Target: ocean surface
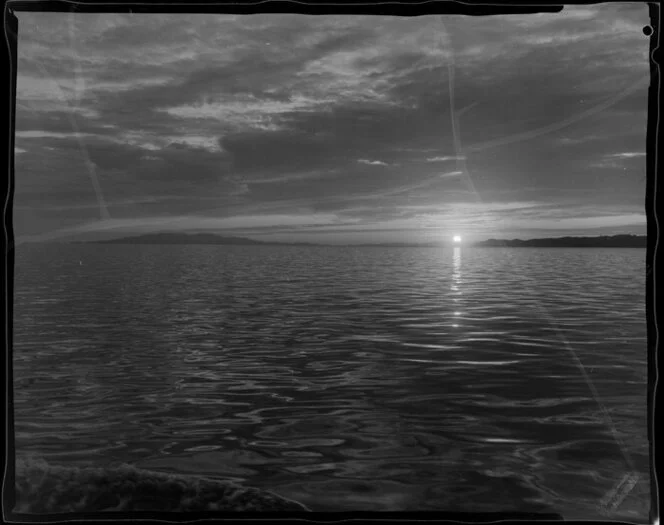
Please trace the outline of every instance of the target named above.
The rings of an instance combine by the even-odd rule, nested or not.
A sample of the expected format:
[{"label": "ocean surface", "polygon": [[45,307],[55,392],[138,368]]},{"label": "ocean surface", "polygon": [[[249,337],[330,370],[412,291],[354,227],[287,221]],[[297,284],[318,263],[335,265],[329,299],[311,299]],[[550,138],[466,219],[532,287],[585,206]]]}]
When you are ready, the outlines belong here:
[{"label": "ocean surface", "polygon": [[602,519],[608,515],[647,524],[650,504],[646,420],[645,249],[305,247],[41,244],[16,247],[13,356],[17,455],[41,458],[54,465],[112,467],[125,464],[160,472],[194,474],[262,488],[303,503],[313,511],[554,511],[569,519]]}]

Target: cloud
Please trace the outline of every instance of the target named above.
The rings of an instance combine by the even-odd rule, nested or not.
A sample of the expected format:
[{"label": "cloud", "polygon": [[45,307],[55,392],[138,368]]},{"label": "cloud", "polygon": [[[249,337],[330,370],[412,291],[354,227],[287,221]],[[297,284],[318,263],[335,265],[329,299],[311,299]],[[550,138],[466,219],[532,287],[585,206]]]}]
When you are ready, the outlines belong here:
[{"label": "cloud", "polygon": [[282,128],[271,116],[304,111],[312,111],[333,103],[333,99],[310,98],[300,95],[296,95],[286,100],[279,100],[261,99],[253,95],[237,95],[232,97],[226,97],[217,101],[208,101],[192,105],[185,105],[160,109],[170,115],[183,119],[206,119],[222,121],[228,126],[230,130],[243,131],[254,129],[274,131]]},{"label": "cloud", "polygon": [[332,177],[339,174],[339,170],[333,169],[324,169],[322,170],[308,170],[297,172],[293,172],[276,175],[272,174],[268,171],[243,178],[242,180],[246,183],[251,184],[268,184],[285,183],[295,181],[303,181],[320,179],[324,177]]},{"label": "cloud", "polygon": [[374,160],[360,159],[359,158],[358,163],[370,165],[374,165],[387,166],[388,164],[384,162],[379,160]]},{"label": "cloud", "polygon": [[624,152],[620,153],[610,154],[605,155],[599,160],[595,161],[590,164],[591,167],[600,168],[614,168],[627,169],[628,163],[624,162],[631,159],[641,159],[646,157],[645,152]]},{"label": "cloud", "polygon": [[33,131],[17,131],[15,134],[16,137],[20,139],[48,138],[77,138],[94,137],[95,135],[88,133],[55,132],[47,131],[31,130]]},{"label": "cloud", "polygon": [[117,230],[125,231],[140,230],[152,231],[154,229],[165,231],[216,230],[232,230],[271,229],[277,227],[297,228],[340,223],[339,217],[332,214],[303,214],[299,215],[277,214],[265,214],[263,215],[241,215],[229,217],[183,216],[153,217],[146,217],[126,219],[109,219],[91,222],[69,229],[68,233],[79,233],[83,232]]},{"label": "cloud", "polygon": [[[563,13],[490,17],[430,17],[259,15],[246,16],[19,13],[20,25],[16,133],[16,232],[44,233],[94,219],[101,199],[128,220],[127,228],[160,227],[143,218],[169,216],[193,226],[201,215],[224,215],[226,222],[207,222],[215,227],[231,224],[230,217],[269,216],[271,232],[277,227],[301,233],[304,228],[334,228],[333,215],[348,223],[343,228],[421,229],[442,220],[446,224],[490,230],[509,223],[509,214],[524,219],[513,227],[527,228],[525,217],[553,220],[517,203],[576,209],[580,217],[603,217],[588,205],[625,205],[623,217],[640,211],[644,189],[639,161],[644,156],[649,44],[639,29],[649,21],[646,5],[567,6]],[[464,160],[463,169],[441,171],[439,163]],[[569,204],[569,198],[581,195],[589,202]],[[473,198],[488,201],[480,206],[466,202]],[[306,216],[315,223],[295,223]],[[433,212],[445,209],[445,219]]]},{"label": "cloud", "polygon": [[625,153],[620,153],[609,155],[609,157],[614,158],[627,159],[641,157],[645,157],[645,152],[623,152]]},{"label": "cloud", "polygon": [[426,162],[442,162],[454,160],[463,160],[466,158],[463,156],[437,156],[435,157],[430,157],[426,159]]},{"label": "cloud", "polygon": [[543,219],[535,219],[529,222],[528,227],[535,229],[547,230],[552,229],[559,230],[563,229],[580,231],[591,229],[626,226],[646,226],[646,218],[644,214],[633,213],[622,215],[609,215],[585,217],[573,217],[549,220]]}]

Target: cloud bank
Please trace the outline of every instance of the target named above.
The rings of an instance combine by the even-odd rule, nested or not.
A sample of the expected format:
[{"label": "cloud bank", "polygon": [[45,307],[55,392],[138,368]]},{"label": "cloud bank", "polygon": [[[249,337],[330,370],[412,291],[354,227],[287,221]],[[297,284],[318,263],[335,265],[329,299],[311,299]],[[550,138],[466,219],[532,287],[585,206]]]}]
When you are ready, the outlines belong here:
[{"label": "cloud bank", "polygon": [[[18,13],[20,22],[16,135],[15,235],[22,238],[154,231],[163,228],[240,232],[263,239],[330,241],[365,242],[383,231],[381,239],[399,241],[450,235],[508,237],[605,232],[644,232],[645,140],[649,45],[640,28],[649,21],[645,4],[602,4],[568,7],[558,14],[481,17],[423,17],[267,15],[191,15]],[[458,126],[453,126],[449,71],[453,73],[453,100]]]}]

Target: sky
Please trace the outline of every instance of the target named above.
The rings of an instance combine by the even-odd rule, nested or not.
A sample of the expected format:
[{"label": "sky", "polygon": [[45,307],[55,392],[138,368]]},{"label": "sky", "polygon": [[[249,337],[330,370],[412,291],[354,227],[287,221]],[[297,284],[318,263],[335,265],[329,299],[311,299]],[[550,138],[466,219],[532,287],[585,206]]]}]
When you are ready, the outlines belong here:
[{"label": "sky", "polygon": [[649,40],[641,29],[650,22],[645,2],[566,6],[562,13],[494,16],[428,15],[413,17],[271,14],[237,15],[19,13],[15,162],[14,231],[16,242],[64,239],[100,239],[163,231],[205,232],[267,240],[343,244],[381,242],[431,242],[461,235],[466,240],[645,233],[645,159]]}]

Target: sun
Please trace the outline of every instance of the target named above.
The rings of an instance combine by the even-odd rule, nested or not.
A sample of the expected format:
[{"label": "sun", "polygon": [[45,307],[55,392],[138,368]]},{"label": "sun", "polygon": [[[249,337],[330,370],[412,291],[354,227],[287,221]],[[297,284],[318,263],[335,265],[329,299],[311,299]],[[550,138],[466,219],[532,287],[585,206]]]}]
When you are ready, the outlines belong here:
[{"label": "sun", "polygon": [[460,235],[457,235],[453,236],[453,241],[456,243],[460,243],[462,241],[462,237]]}]

